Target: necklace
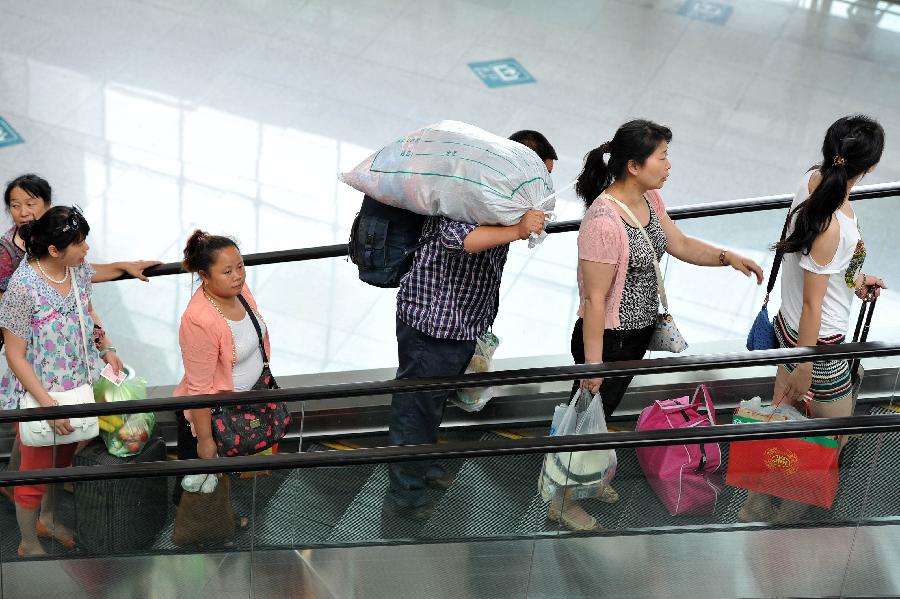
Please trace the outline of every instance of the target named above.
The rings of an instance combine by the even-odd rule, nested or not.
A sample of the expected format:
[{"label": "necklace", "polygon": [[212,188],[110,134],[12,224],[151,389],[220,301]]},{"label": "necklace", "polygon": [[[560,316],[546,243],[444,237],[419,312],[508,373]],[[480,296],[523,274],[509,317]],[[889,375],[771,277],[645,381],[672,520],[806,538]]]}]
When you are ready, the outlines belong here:
[{"label": "necklace", "polygon": [[237,360],[236,351],[236,347],[234,331],[232,327],[231,322],[224,314],[216,302],[204,290],[203,293],[206,298],[225,321],[232,334],[232,370],[236,367]]},{"label": "necklace", "polygon": [[36,259],[36,263],[39,269],[43,276],[51,282],[59,285],[63,284],[68,280],[69,276],[69,270],[70,269],[66,268],[65,276],[60,280],[56,280],[49,276],[43,268],[41,264],[39,259]]}]

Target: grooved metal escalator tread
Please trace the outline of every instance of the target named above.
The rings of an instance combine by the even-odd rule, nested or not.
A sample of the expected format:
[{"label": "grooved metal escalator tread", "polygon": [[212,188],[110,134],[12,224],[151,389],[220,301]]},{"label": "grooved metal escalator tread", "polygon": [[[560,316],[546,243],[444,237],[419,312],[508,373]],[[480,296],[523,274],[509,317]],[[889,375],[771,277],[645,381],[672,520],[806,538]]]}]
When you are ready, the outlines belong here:
[{"label": "grooved metal escalator tread", "polygon": [[[539,454],[486,457],[445,463],[445,467],[458,470],[455,481],[446,492],[430,491],[436,502],[435,512],[425,523],[383,521],[381,508],[388,485],[386,464],[276,471],[271,476],[236,481],[233,497],[237,512],[248,514],[256,507],[256,522],[238,534],[234,548],[294,548],[320,544],[351,544],[389,542],[393,539],[434,540],[556,533],[558,526],[546,519],[546,506],[536,487],[543,457]],[[862,518],[900,519],[900,488],[895,483],[900,474],[900,432],[880,435],[865,435],[850,442],[842,455],[840,489],[832,510],[812,508],[803,517],[804,525],[855,522]],[[581,504],[609,531],[712,525],[733,523],[747,491],[725,486],[713,516],[672,516],[667,513],[644,478],[633,450],[619,450],[617,474],[613,484],[622,499],[615,505],[588,499]],[[19,536],[12,504],[0,498],[0,560],[15,561]],[[173,551],[170,539],[175,509],[168,497],[168,522],[154,544],[141,554]],[[64,493],[60,519],[72,526],[75,516],[70,493]],[[57,557],[89,555],[82,550],[69,551],[54,543],[44,544]],[[728,444],[722,444],[723,464],[727,464]],[[871,414],[889,413],[889,409],[871,408]],[[501,436],[489,433],[480,438],[497,439]],[[309,450],[328,450],[315,445]],[[873,459],[878,458],[873,475]]]}]

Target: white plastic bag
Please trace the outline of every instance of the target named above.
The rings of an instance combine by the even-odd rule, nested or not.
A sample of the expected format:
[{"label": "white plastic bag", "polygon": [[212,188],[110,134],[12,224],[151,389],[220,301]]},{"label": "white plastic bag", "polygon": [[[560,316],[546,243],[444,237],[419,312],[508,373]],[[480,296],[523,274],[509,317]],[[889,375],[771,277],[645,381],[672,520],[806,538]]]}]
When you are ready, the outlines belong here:
[{"label": "white plastic bag", "polygon": [[415,131],[375,152],[351,171],[339,175],[339,180],[386,204],[428,216],[442,215],[455,221],[481,225],[512,225],[518,223],[526,211],[532,209],[542,210],[552,220],[555,200],[552,182],[545,164],[531,148],[459,121],[445,120]]},{"label": "white plastic bag", "polygon": [[740,401],[736,414],[748,417],[754,417],[758,420],[769,420],[773,421],[794,420],[806,420],[808,417],[789,404],[781,403],[777,405],[767,404],[763,404],[761,398],[757,396],[747,400]]},{"label": "white plastic bag", "polygon": [[[489,330],[476,339],[476,348],[465,373],[489,372],[493,370],[492,357],[501,340]],[[472,387],[458,390],[452,399],[453,403],[465,411],[472,412],[480,411],[494,395],[491,387]]]},{"label": "white plastic bag", "polygon": [[[591,451],[567,452],[546,454],[541,474],[539,478],[539,487],[544,501],[549,501],[556,495],[568,489],[572,489],[575,499],[584,499],[596,496],[598,491],[610,483],[614,477],[617,463],[615,450],[595,450]],[[568,405],[562,404],[556,407],[550,432],[550,436],[557,436],[608,433],[603,410],[602,400],[599,393],[591,398],[589,391],[578,390]],[[583,405],[590,399],[586,409]]]},{"label": "white plastic bag", "polygon": [[218,483],[218,476],[214,474],[193,474],[184,476],[181,483],[183,490],[190,492],[208,494],[214,491]]}]

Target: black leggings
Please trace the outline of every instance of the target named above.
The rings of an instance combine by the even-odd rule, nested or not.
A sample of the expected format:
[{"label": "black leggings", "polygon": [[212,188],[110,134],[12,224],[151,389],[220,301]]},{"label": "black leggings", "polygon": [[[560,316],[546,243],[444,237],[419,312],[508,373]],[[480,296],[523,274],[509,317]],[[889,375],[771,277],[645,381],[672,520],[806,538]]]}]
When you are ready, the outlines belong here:
[{"label": "black leggings", "polygon": [[[647,351],[655,327],[655,323],[643,329],[625,330],[604,329],[603,362],[610,362],[641,359]],[[620,403],[631,381],[633,376],[605,378],[600,390],[606,417],[610,417]],[[571,352],[576,364],[585,364],[583,328],[583,319],[579,317],[574,326],[571,341]],[[571,395],[574,396],[581,382],[577,380],[573,382]]]},{"label": "black leggings", "polygon": [[[197,459],[199,457],[197,451],[197,440],[193,435],[191,431],[190,424],[184,416],[183,410],[178,410],[175,412],[177,431],[177,458],[180,460]],[[180,501],[182,490],[181,483],[183,476],[176,477],[173,493],[173,502],[176,506]]]}]

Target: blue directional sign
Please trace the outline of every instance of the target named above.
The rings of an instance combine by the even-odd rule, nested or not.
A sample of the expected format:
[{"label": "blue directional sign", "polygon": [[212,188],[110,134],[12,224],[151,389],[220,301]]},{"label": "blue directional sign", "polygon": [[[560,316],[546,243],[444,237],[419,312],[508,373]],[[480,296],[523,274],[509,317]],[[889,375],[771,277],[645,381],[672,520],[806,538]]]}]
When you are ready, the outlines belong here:
[{"label": "blue directional sign", "polygon": [[505,58],[496,60],[477,62],[467,64],[470,68],[487,86],[492,88],[536,82],[535,78],[514,58]]},{"label": "blue directional sign", "polygon": [[25,142],[24,139],[19,134],[4,118],[0,117],[0,148]]},{"label": "blue directional sign", "polygon": [[732,6],[708,0],[686,0],[677,13],[681,15],[719,25],[723,25],[728,21],[733,11]]}]

